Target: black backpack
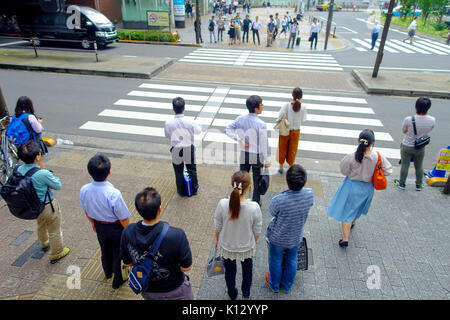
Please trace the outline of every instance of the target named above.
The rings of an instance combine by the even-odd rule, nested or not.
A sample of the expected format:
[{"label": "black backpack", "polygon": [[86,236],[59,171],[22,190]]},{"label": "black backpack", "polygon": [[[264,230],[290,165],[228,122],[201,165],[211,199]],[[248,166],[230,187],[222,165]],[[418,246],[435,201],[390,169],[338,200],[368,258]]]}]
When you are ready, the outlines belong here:
[{"label": "black backpack", "polygon": [[[32,183],[31,176],[41,169],[36,167],[29,170],[24,176],[18,172],[18,166],[16,166],[13,171],[12,175],[8,179],[7,183],[1,187],[0,194],[5,201],[11,213],[18,218],[28,220],[36,219],[44,209],[45,205],[45,200],[43,204],[39,199]],[[49,189],[47,189],[45,199],[50,198]],[[53,212],[55,211],[52,204],[50,201]]]}]

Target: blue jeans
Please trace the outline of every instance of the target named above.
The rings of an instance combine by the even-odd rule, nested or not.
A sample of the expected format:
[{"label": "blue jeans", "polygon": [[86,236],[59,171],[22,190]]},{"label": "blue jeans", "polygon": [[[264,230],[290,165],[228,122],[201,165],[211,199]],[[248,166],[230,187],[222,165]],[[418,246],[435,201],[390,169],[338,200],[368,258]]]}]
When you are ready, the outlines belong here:
[{"label": "blue jeans", "polygon": [[372,45],[371,49],[373,49],[375,47],[378,36],[378,33],[372,33]]},{"label": "blue jeans", "polygon": [[[280,287],[286,292],[290,292],[292,285],[293,285],[297,270],[298,256],[298,252],[300,245],[289,249],[280,247],[273,244],[269,243],[269,266],[270,276],[269,283],[274,291],[279,291]],[[284,271],[282,266],[283,264],[283,260],[284,252],[287,254],[285,256]]]}]

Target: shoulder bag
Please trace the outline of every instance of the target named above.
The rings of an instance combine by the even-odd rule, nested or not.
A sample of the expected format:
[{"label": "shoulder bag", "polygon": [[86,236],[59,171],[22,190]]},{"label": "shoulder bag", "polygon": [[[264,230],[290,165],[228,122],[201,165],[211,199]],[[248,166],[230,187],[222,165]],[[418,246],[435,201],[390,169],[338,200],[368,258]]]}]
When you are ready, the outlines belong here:
[{"label": "shoulder bag", "polygon": [[[415,149],[421,149],[430,143],[430,137],[427,135],[425,135],[421,137],[415,139]],[[414,131],[414,135],[417,136],[417,132],[415,120],[415,116],[412,117],[412,122]]]},{"label": "shoulder bag", "polygon": [[275,130],[279,130],[279,135],[282,136],[289,136],[290,129],[290,125],[288,120],[287,117],[288,111],[286,111],[286,112],[282,119],[278,120],[275,125],[274,128]]},{"label": "shoulder bag", "polygon": [[382,165],[381,156],[379,152],[377,152],[378,156],[378,160],[373,174],[372,181],[375,190],[383,190],[387,188],[387,181],[383,172]]}]

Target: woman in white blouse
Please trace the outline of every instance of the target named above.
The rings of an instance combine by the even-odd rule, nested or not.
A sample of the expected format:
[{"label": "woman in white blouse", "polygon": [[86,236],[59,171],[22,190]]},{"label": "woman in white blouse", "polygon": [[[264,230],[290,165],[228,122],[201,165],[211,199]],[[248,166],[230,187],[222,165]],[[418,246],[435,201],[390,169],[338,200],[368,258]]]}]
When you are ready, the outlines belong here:
[{"label": "woman in white blouse", "polygon": [[[347,247],[350,231],[353,227],[355,222],[362,214],[367,215],[369,210],[374,193],[374,188],[372,179],[376,165],[378,161],[378,152],[371,152],[375,141],[374,131],[366,129],[360,133],[358,141],[359,145],[356,151],[345,156],[340,164],[340,170],[346,177],[332,199],[327,210],[328,215],[333,218],[342,223],[343,238],[339,242],[340,247]],[[392,173],[392,166],[386,158],[380,154],[383,173],[386,176]]]},{"label": "woman in white blouse", "polygon": [[262,214],[259,204],[253,201],[247,200],[246,196],[251,187],[251,180],[248,171],[237,171],[232,177],[231,184],[233,188],[229,198],[221,199],[215,211],[214,220],[216,232],[216,237],[215,248],[217,251],[217,255],[224,258],[225,278],[228,294],[231,300],[235,300],[239,294],[235,284],[237,268],[237,261],[241,261],[242,271],[242,295],[244,300],[249,299],[252,280],[253,257],[256,250],[256,246],[262,227]]},{"label": "woman in white blouse", "polygon": [[290,168],[295,162],[300,134],[300,130],[301,122],[306,120],[306,107],[301,102],[302,96],[303,94],[301,89],[297,87],[293,89],[292,96],[293,96],[293,100],[287,103],[281,108],[277,121],[279,121],[286,117],[289,124],[289,135],[285,136],[279,135],[278,156],[278,161],[280,165],[279,173],[283,174],[283,167],[285,160],[289,165]]}]

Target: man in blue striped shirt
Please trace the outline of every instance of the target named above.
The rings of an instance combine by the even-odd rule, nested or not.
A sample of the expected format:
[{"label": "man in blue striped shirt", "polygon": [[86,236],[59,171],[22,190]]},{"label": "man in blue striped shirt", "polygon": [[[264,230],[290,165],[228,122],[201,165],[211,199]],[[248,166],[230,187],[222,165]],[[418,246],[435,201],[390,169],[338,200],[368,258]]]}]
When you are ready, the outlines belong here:
[{"label": "man in blue striped shirt", "polygon": [[[309,211],[312,206],[314,201],[314,197],[312,189],[308,188],[303,188],[307,180],[307,175],[305,170],[299,165],[293,165],[287,172],[286,178],[289,189],[274,197],[270,205],[269,210],[273,218],[268,227],[266,235],[269,241],[269,269],[270,273],[265,274],[266,283],[273,292],[279,292],[280,288],[289,294],[296,275],[298,258],[298,253],[303,236],[303,230]],[[282,270],[283,255],[285,254],[285,268]]]}]

